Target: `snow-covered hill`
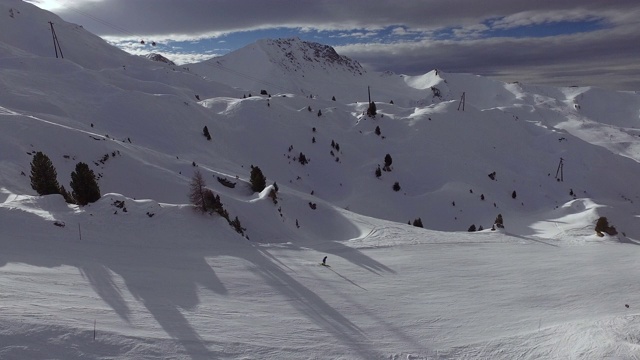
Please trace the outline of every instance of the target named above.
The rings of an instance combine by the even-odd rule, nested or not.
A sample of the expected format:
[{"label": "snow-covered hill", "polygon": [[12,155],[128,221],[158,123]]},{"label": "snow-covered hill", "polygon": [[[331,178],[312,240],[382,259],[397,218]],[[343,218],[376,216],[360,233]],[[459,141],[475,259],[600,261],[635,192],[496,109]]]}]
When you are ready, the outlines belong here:
[{"label": "snow-covered hill", "polygon": [[[418,76],[371,72],[327,46],[298,39],[263,40],[232,53],[202,63],[179,66],[126,54],[79,27],[22,1],[0,0],[0,248],[0,300],[4,307],[0,324],[0,358],[290,358],[309,357],[332,358],[575,358],[630,357],[637,349],[640,324],[633,306],[639,300],[633,278],[638,269],[633,259],[640,236],[637,204],[640,199],[640,94],[587,87],[556,88],[501,82],[479,76],[434,70]],[[103,199],[84,207],[66,204],[60,195],[37,196],[30,184],[30,163],[38,150],[48,155],[56,168],[59,182],[67,187],[77,162],[86,162],[97,175]],[[219,195],[231,218],[238,217],[246,231],[243,238],[218,216],[198,214],[188,204],[189,184],[196,168],[202,172],[209,188]],[[271,186],[259,194],[250,190],[250,166],[259,166]],[[595,220],[605,215],[621,234],[599,238],[594,233]],[[65,58],[55,58],[49,21],[53,22]],[[366,117],[369,87],[379,114]],[[505,231],[488,231],[499,213],[504,217]],[[374,174],[390,154],[390,171]],[[320,259],[328,254],[331,268],[315,268]],[[276,204],[268,195],[273,182],[279,188]],[[232,189],[216,181],[219,176],[237,184]],[[488,229],[474,234],[466,231],[472,224]],[[94,321],[103,335],[92,340]],[[406,225],[419,218],[425,229]],[[205,125],[213,139],[202,136]],[[602,338],[615,339],[603,346]]]}]

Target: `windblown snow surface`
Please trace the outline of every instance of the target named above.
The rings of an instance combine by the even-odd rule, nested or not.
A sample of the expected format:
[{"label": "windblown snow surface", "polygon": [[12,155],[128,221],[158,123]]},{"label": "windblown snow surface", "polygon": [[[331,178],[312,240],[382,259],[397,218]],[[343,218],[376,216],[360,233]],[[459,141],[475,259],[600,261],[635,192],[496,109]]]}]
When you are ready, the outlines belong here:
[{"label": "windblown snow surface", "polygon": [[[558,88],[499,82],[479,76],[434,70],[419,76],[367,72],[356,61],[339,56],[329,47],[296,39],[265,39],[226,56],[180,67],[126,54],[77,26],[20,0],[0,0],[0,359],[640,359],[640,224],[639,220],[640,100],[638,93],[605,91],[594,86]],[[103,198],[86,206],[68,205],[60,195],[38,196],[30,186],[30,163],[38,150],[53,160],[60,184],[69,189],[70,175],[78,162],[86,162],[97,176]],[[196,169],[246,231],[240,236],[221,216],[199,213],[188,203],[189,184]],[[252,164],[266,175],[268,187],[258,194],[250,190],[249,179]],[[619,235],[598,237],[593,229],[599,216],[606,216]],[[55,58],[49,22],[53,22],[65,58]],[[379,113],[373,118],[363,115],[368,105],[367,85]],[[388,153],[393,159],[390,170],[374,175]],[[490,230],[498,213],[504,217],[505,229]],[[236,183],[232,189],[221,184],[217,177]],[[277,186],[277,204],[267,195]],[[425,228],[408,225],[419,218]],[[472,224],[485,230],[468,233]],[[202,136],[206,125],[213,139]],[[330,268],[319,265],[325,255]],[[302,153],[310,162],[299,163]]]}]

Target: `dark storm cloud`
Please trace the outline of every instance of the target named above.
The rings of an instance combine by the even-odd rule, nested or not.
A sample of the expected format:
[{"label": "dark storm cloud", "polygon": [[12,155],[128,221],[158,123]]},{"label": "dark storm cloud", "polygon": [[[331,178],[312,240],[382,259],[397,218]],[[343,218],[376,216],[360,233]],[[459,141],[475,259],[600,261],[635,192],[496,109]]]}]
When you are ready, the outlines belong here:
[{"label": "dark storm cloud", "polygon": [[[506,81],[519,81],[560,86],[577,85],[592,85],[623,90],[640,90],[640,47],[630,45],[640,43],[640,32],[629,32],[612,29],[583,34],[559,36],[553,38],[489,39],[454,41],[424,41],[420,43],[401,43],[390,45],[373,45],[361,44],[339,47],[338,51],[356,59],[369,68],[379,71],[388,70],[411,75],[421,74],[430,69],[439,68],[445,71],[471,73],[493,77]],[[391,57],[385,56],[390,53],[401,55]]]},{"label": "dark storm cloud", "polygon": [[[66,19],[76,19],[80,23],[87,22],[87,18],[76,10],[96,16],[135,34],[161,34],[223,32],[279,26],[290,27],[303,26],[326,29],[374,28],[402,24],[415,29],[428,29],[450,26],[462,26],[478,23],[485,19],[506,16],[529,11],[553,13],[559,11],[581,10],[596,13],[612,10],[620,12],[638,8],[637,0],[565,0],[561,1],[501,0],[425,0],[398,0],[392,1],[358,0],[341,1],[331,0],[191,0],[110,0],[106,1],[67,0],[68,6],[55,11]],[[118,30],[105,24],[92,24],[91,27],[102,27],[98,35],[121,35]]]},{"label": "dark storm cloud", "polygon": [[[235,32],[283,27],[319,31],[344,31],[343,38],[351,38],[347,43],[331,43],[330,37],[324,42],[330,45],[342,44],[337,51],[356,59],[373,70],[391,70],[398,73],[419,74],[436,67],[449,72],[466,72],[497,77],[504,80],[518,80],[558,85],[589,84],[615,88],[640,90],[639,40],[640,28],[640,0],[447,0],[384,0],[180,0],[66,0],[66,7],[54,9],[56,13],[68,21],[78,23],[100,36],[119,37],[153,36],[157,38],[185,40],[212,37]],[[600,27],[583,33],[542,37],[492,37],[493,31],[518,28],[524,29],[556,23],[595,21]],[[375,30],[398,26],[389,37],[375,36]],[[441,31],[449,31],[450,37],[442,40]]]}]

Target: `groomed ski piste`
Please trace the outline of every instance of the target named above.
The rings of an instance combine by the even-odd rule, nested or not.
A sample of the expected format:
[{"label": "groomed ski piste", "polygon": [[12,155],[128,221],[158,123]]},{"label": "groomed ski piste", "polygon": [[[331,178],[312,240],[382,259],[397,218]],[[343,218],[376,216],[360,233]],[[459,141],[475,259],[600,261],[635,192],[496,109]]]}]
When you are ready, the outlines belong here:
[{"label": "groomed ski piste", "polygon": [[[321,358],[363,359],[538,358],[612,358],[633,359],[639,350],[640,326],[636,308],[640,302],[636,245],[603,240],[587,231],[557,239],[542,239],[499,232],[453,233],[437,232],[369,218],[342,211],[336,212],[345,222],[341,237],[263,244],[239,239],[221,220],[194,215],[192,208],[106,194],[100,201],[80,210],[68,207],[60,196],[7,198],[1,208],[2,250],[0,256],[2,297],[1,352],[2,359],[159,358],[208,359]],[[114,200],[124,200],[128,213],[114,215]],[[64,229],[51,226],[53,220],[65,222]],[[328,269],[318,263],[323,256],[327,256]]]},{"label": "groomed ski piste", "polygon": [[[355,62],[303,61],[305,54],[323,46],[295,39],[265,40],[213,61],[179,67],[127,55],[77,26],[19,0],[0,0],[0,359],[640,359],[640,225],[638,221],[640,162],[640,99],[637,93],[608,91],[592,87],[557,88],[500,82],[478,76],[434,70],[420,76],[371,73],[358,68]],[[59,182],[67,188],[76,162],[86,162],[98,177],[102,198],[86,206],[68,205],[60,195],[38,196],[30,186],[30,163],[37,150],[47,154],[56,168]],[[237,216],[246,230],[240,235],[220,216],[196,212],[187,195],[194,170],[198,168],[233,220]],[[259,166],[267,178],[267,188],[257,193],[249,189],[250,165]],[[53,57],[48,21],[53,21],[65,51],[65,60]],[[619,235],[595,235],[595,221],[605,215]],[[379,111],[375,118],[365,117],[368,84]],[[373,174],[388,153],[394,158],[390,171]],[[505,229],[490,230],[497,215],[503,215]],[[217,176],[237,183],[233,189],[222,185]],[[461,93],[466,92],[466,110],[459,110]],[[201,133],[205,124],[213,137],[209,142]],[[277,204],[268,195],[276,182]],[[297,161],[301,152],[310,160],[305,166]],[[408,225],[419,217],[425,228]],[[471,224],[484,230],[468,233]],[[562,182],[557,172],[562,157]],[[258,95],[264,87],[271,95]]]}]

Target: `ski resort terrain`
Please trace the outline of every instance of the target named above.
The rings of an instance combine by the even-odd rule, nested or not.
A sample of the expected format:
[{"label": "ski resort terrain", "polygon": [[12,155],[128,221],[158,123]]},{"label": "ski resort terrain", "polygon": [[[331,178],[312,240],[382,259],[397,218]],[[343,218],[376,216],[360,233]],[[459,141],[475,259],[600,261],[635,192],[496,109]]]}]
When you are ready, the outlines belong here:
[{"label": "ski resort terrain", "polygon": [[[419,75],[372,72],[328,46],[295,38],[261,40],[226,55],[195,64],[177,65],[162,54],[134,57],[82,28],[21,0],[0,0],[0,359],[640,359],[640,186],[640,92],[603,90],[597,86],[549,87],[446,72],[446,64]],[[39,153],[46,155],[56,170],[58,183],[71,192],[78,163],[87,164],[99,184],[100,198],[85,205],[71,203],[61,194],[40,195],[32,186],[32,162]],[[201,211],[188,197],[197,173],[227,211]],[[617,234],[597,233],[596,222],[604,216]],[[256,167],[265,176],[265,187],[256,191],[252,177]],[[499,216],[505,227],[495,226]]]}]

